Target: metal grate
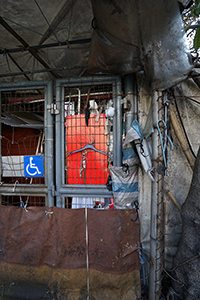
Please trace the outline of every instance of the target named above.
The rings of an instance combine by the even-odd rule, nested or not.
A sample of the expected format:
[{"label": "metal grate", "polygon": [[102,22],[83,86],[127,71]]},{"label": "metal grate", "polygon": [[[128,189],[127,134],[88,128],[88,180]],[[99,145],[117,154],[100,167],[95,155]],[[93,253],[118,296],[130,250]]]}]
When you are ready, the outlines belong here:
[{"label": "metal grate", "polygon": [[112,85],[99,85],[95,86],[88,86],[72,88],[65,88],[65,140],[65,182],[68,184],[105,185],[107,181],[110,163],[112,162],[113,150],[113,129],[112,118],[108,119],[106,113],[109,107],[113,105],[112,100]]},{"label": "metal grate", "polygon": [[29,112],[40,113],[42,116],[44,112],[44,90],[30,90],[28,91],[2,92],[1,96],[2,100],[2,113],[23,112]]},{"label": "metal grate", "polygon": [[30,206],[36,206],[41,207],[45,206],[45,197],[31,196],[12,196],[2,195],[1,204],[1,205],[6,206],[20,206],[23,208],[27,208]]},{"label": "metal grate", "polygon": [[28,91],[2,92],[1,96],[2,100],[2,139],[1,143],[2,157],[2,183],[15,183],[22,184],[26,183],[35,184],[44,184],[44,177],[36,178],[28,178],[24,177],[24,173],[23,156],[28,155],[44,154],[44,130],[43,132],[44,124],[44,90],[30,90]]}]

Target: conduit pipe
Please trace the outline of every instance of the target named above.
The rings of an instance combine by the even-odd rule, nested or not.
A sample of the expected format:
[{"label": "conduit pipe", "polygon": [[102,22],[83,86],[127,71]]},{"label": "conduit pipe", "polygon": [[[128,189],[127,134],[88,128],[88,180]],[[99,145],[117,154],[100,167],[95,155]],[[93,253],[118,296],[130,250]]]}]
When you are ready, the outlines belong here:
[{"label": "conduit pipe", "polygon": [[187,159],[192,170],[194,169],[195,158],[192,154],[190,149],[189,148],[185,135],[176,115],[175,110],[174,112],[174,107],[171,103],[169,106],[170,110],[170,116],[171,122],[177,137],[180,143],[184,153]]},{"label": "conduit pipe", "polygon": [[[149,285],[149,298],[150,300],[154,300],[156,299],[155,295],[156,285],[156,259],[157,237],[157,233],[156,229],[157,225],[157,184],[157,173],[155,173],[155,180],[152,184],[151,195],[151,209],[150,230],[150,264]],[[152,167],[156,169],[157,167],[156,159],[158,158],[158,135],[156,123],[158,118],[157,114],[158,108],[158,104],[157,100],[158,96],[157,93],[154,93],[152,103],[152,108],[153,122],[155,130],[152,135]]]},{"label": "conduit pipe", "polygon": [[[2,181],[2,159],[0,159],[0,185]],[[2,158],[2,138],[0,138],[0,158]],[[1,106],[2,108],[1,101],[1,89],[0,91],[0,116],[1,114],[2,110]],[[2,125],[0,121],[0,136],[2,136]],[[0,193],[0,195],[0,206],[1,204],[2,198]]]},{"label": "conduit pipe", "polygon": [[[63,169],[62,170],[61,153],[61,142],[60,144],[61,138],[61,128],[62,122],[61,118],[61,114],[60,112],[56,117],[55,128],[56,142],[59,141],[56,145],[57,149],[56,147],[55,165],[55,169],[56,173],[55,177],[56,185],[55,183],[56,189],[56,193],[57,191],[56,198],[56,206],[61,208],[63,207],[62,198],[59,192],[58,192],[60,189],[62,185],[62,175],[61,173]],[[62,100],[62,88],[61,84],[57,82],[56,85],[56,101],[57,109],[61,112],[61,106],[63,105]]]},{"label": "conduit pipe", "polygon": [[54,150],[53,129],[53,117],[49,109],[47,109],[51,104],[53,101],[53,81],[50,81],[47,85],[46,92],[46,96],[45,107],[46,105],[45,112],[45,163],[45,180],[47,184],[48,190],[48,201],[47,205],[50,206],[54,206],[53,186],[54,186]]},{"label": "conduit pipe", "polygon": [[[164,108],[161,96],[162,96],[161,92],[154,92],[152,102],[152,109],[153,123],[154,131],[152,135],[152,165],[155,171],[154,177],[155,181],[152,181],[151,194],[151,208],[150,231],[150,264],[149,287],[149,300],[160,300],[161,288],[162,273],[163,265],[163,241],[164,219],[164,180],[165,168],[161,144],[160,137],[157,126],[157,121],[163,119],[164,115]],[[164,128],[162,128],[162,133],[163,135]]]},{"label": "conduit pipe", "polygon": [[126,133],[130,127],[133,120],[136,119],[137,119],[138,105],[137,90],[137,86],[136,75],[134,74],[128,74],[124,76],[124,86],[126,99],[129,101],[131,106],[130,111],[129,110],[126,114]]},{"label": "conduit pipe", "polygon": [[113,162],[114,166],[116,166],[120,167],[122,162],[122,107],[121,102],[122,98],[122,94],[121,77],[119,76],[117,77],[116,78],[115,85],[113,88],[113,96],[115,112],[113,123],[115,129],[113,133],[113,145],[114,149]]}]

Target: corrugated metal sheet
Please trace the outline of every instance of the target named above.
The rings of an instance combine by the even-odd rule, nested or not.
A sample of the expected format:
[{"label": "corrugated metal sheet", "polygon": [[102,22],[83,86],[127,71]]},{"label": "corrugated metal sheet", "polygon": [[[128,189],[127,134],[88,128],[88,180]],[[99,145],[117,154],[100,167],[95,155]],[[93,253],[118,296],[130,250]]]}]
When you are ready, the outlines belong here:
[{"label": "corrugated metal sheet", "polygon": [[[23,208],[5,207],[0,206],[0,211],[0,284],[7,285],[13,283],[18,286],[26,284],[30,286],[37,285],[45,287],[50,290],[67,295],[67,294],[72,293],[74,298],[67,299],[80,299],[81,293],[86,294],[87,273],[86,270],[86,221],[84,209],[72,210],[67,210],[54,207],[46,208],[29,207],[27,213]],[[103,210],[88,209],[88,216],[87,220],[88,230],[88,246],[90,291],[92,299],[134,299],[140,296],[140,283],[139,260],[137,250],[139,246],[139,221],[133,222],[136,217],[136,210]]]}]

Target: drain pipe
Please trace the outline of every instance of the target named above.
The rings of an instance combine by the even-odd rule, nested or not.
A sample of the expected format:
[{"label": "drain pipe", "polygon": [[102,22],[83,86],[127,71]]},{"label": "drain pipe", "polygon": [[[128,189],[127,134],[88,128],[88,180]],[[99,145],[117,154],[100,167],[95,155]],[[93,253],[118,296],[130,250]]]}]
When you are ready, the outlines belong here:
[{"label": "drain pipe", "polygon": [[130,111],[129,110],[126,114],[126,133],[130,127],[133,120],[136,119],[137,119],[138,109],[138,103],[137,90],[137,86],[136,75],[134,74],[128,74],[124,76],[124,87],[125,91],[126,101],[130,103],[131,106]]}]

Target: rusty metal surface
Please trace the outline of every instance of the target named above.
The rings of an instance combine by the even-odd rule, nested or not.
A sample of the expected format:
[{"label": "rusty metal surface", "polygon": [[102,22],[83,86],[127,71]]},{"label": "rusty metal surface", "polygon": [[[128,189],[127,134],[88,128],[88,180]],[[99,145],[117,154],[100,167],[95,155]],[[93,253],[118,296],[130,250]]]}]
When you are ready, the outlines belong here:
[{"label": "rusty metal surface", "polygon": [[[23,208],[5,207],[0,206],[0,261],[12,264],[37,267],[46,265],[52,268],[65,269],[77,269],[86,267],[85,230],[85,209],[71,210],[66,210],[54,207],[50,208],[45,208],[29,207],[27,213]],[[89,255],[89,265],[91,269],[114,274],[123,274],[135,270],[139,270],[139,266],[138,255],[136,250],[139,245],[139,223],[131,221],[131,217],[134,221],[136,215],[135,210],[117,210],[111,211],[107,210],[103,211],[92,210],[88,210]]]},{"label": "rusty metal surface", "polygon": [[141,296],[140,285],[140,271],[138,254],[136,250],[139,246],[139,221],[133,222],[136,218],[136,210],[87,210],[89,271],[87,273],[86,256],[86,226],[85,209],[69,210],[53,207],[28,207],[28,212],[21,208],[0,206],[0,284],[4,296],[19,299],[47,299],[51,294],[51,299],[61,299],[76,300],[87,299],[87,280],[89,280],[89,296],[94,300],[108,299],[112,300],[119,299],[123,300],[136,299]]}]

